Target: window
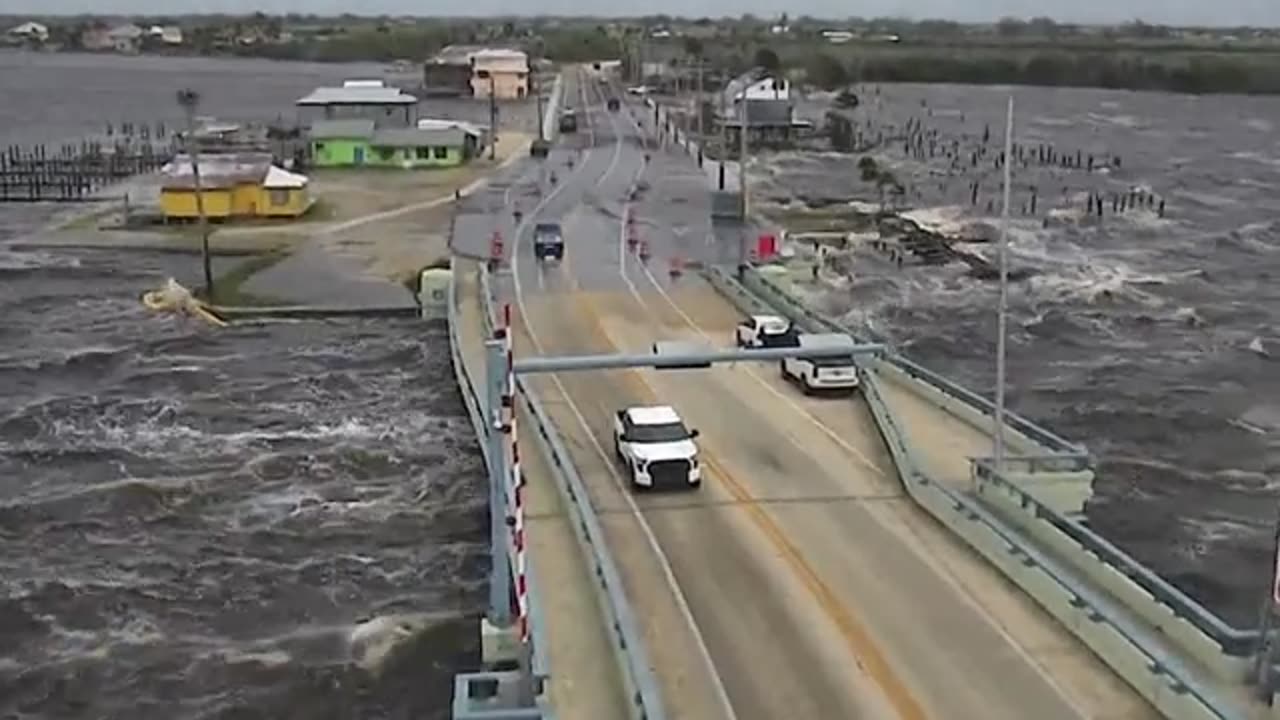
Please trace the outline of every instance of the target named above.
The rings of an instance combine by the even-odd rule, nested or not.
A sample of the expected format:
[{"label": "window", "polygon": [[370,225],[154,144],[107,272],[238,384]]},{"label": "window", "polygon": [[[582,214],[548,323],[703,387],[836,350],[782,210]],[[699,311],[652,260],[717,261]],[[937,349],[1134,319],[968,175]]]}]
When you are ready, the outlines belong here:
[{"label": "window", "polygon": [[287,189],[271,189],[269,192],[269,201],[272,206],[285,206],[289,204],[290,196],[290,191]]},{"label": "window", "polygon": [[476,70],[476,77],[480,79],[490,79],[490,74],[488,70]]},{"label": "window", "polygon": [[428,160],[431,156],[431,147],[416,147],[416,158],[422,160]]},{"label": "window", "polygon": [[376,148],[376,152],[380,158],[385,161],[389,161],[392,160],[395,154],[395,148],[382,147]]},{"label": "window", "polygon": [[438,146],[434,148],[434,157],[437,159],[443,160],[448,158],[448,148],[443,146]]},{"label": "window", "polygon": [[673,423],[649,425],[638,425],[628,422],[626,429],[627,437],[632,442],[647,443],[675,442],[689,439],[689,432],[682,423]]},{"label": "window", "polygon": [[318,152],[323,152],[325,149],[325,144],[322,142],[315,142],[315,150]]}]

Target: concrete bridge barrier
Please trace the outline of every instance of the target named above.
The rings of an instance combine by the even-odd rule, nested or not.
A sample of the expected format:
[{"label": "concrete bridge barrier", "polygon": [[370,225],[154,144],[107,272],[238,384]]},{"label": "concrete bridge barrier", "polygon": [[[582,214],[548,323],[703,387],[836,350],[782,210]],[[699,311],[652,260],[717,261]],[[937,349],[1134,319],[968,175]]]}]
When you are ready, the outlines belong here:
[{"label": "concrete bridge barrier", "polygon": [[[883,361],[862,368],[863,392],[910,497],[1029,594],[1159,710],[1169,718],[1235,718],[1238,710],[1217,697],[1203,676],[1178,658],[1186,657],[1217,680],[1240,682],[1252,651],[1248,632],[1233,629],[1080,523],[1058,511],[1076,506],[1078,487],[1089,465],[1080,448],[1028,422],[1021,432],[1034,445],[1055,445],[1065,452],[1011,459],[1013,478],[994,472],[983,458],[975,461],[976,496],[970,497],[952,491],[921,474],[907,435],[882,397],[881,382],[911,382],[916,376],[926,376],[932,399],[957,413],[970,412],[973,423],[984,415],[968,390],[945,392],[951,381],[927,376],[918,365]],[[706,271],[707,280],[743,312],[781,312],[809,330],[847,332],[840,325],[809,310],[774,284],[747,271],[742,284],[718,267]],[[1042,475],[1048,480],[1034,492],[1025,485]],[[1066,488],[1052,489],[1054,482],[1065,482]]]}]

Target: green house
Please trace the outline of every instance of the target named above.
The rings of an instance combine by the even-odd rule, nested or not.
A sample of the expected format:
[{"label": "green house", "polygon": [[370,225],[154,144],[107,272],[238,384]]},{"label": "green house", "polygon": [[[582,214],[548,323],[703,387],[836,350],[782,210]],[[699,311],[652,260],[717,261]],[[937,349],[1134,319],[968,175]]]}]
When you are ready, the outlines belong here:
[{"label": "green house", "polygon": [[462,127],[441,127],[421,128],[409,127],[377,128],[372,120],[349,119],[317,121],[312,124],[309,134],[309,141],[313,166],[318,167],[379,167],[408,169],[453,167],[461,165],[476,154],[480,139]]}]

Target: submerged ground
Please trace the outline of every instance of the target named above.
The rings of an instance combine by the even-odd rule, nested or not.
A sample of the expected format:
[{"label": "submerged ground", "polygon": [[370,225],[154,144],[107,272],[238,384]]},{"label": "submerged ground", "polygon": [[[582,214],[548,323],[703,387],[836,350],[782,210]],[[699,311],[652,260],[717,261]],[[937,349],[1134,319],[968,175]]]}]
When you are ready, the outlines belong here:
[{"label": "submerged ground", "polygon": [[[1000,170],[993,164],[1003,139],[1005,102],[1011,91],[1017,99],[1016,141],[1032,156],[1044,145],[1071,165],[1030,158],[1015,166],[1010,266],[1029,275],[1011,286],[1009,378],[1013,408],[1088,446],[1102,461],[1088,520],[1109,537],[1239,625],[1253,623],[1271,552],[1280,453],[1280,307],[1280,126],[1280,100],[1063,89],[886,86],[861,88],[865,105],[852,115],[887,137],[909,125],[922,143],[910,158],[900,141],[870,151],[908,187],[903,203],[933,227],[954,230],[978,220],[992,227],[999,210]],[[924,363],[985,392],[993,386],[997,285],[972,276],[967,265],[901,267],[863,241],[830,265],[809,291],[827,310],[884,331]],[[757,187],[767,197],[858,198],[878,201],[878,192],[859,178],[858,155],[787,151],[759,161]],[[1134,190],[1154,198],[1117,211],[1111,200]],[[1087,217],[1090,193],[1104,197],[1103,218]],[[960,246],[994,261],[995,246],[975,243]],[[955,164],[939,150],[954,140],[963,148]],[[800,108],[820,121],[823,104],[815,99]],[[985,133],[990,135],[985,157],[970,162]],[[1029,212],[1032,188],[1038,193],[1036,213]],[[928,138],[937,137],[934,157],[929,157]],[[973,205],[972,182],[979,182],[978,203]],[[1072,166],[1078,150],[1084,167]]]}]

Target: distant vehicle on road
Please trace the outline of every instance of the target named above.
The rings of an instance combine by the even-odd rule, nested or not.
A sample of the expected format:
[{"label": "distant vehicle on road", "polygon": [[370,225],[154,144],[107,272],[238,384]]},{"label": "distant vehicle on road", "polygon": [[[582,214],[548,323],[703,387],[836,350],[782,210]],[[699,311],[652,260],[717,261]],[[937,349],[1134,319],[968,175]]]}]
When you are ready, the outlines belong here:
[{"label": "distant vehicle on road", "polygon": [[620,108],[620,102],[618,98],[614,97],[610,97],[607,101],[607,106],[609,111],[614,112],[618,111]]},{"label": "distant vehicle on road", "polygon": [[[825,391],[848,393],[856,391],[860,384],[857,368],[853,356],[843,357],[801,357],[784,358],[781,362],[781,374],[783,378],[799,384],[807,395]],[[831,347],[835,345],[846,345],[849,341],[847,336],[838,334],[800,334],[796,343],[801,349]]]},{"label": "distant vehicle on road", "polygon": [[739,323],[735,330],[736,345],[741,348],[756,348],[787,347],[797,345],[798,334],[793,325],[788,319],[773,315],[754,315]]},{"label": "distant vehicle on road", "polygon": [[617,458],[628,468],[632,485],[638,488],[653,488],[659,485],[698,488],[701,483],[701,469],[698,459],[698,448],[694,441],[700,435],[696,429],[689,429],[674,408],[667,406],[634,406],[617,411],[614,421],[614,447]]},{"label": "distant vehicle on road", "polygon": [[578,126],[576,110],[571,109],[566,109],[561,114],[559,122],[559,130],[563,133],[576,133]]},{"label": "distant vehicle on road", "polygon": [[535,257],[540,260],[546,260],[553,259],[559,261],[563,260],[564,252],[564,243],[560,224],[547,222],[541,223],[535,225],[533,233],[533,242]]}]

